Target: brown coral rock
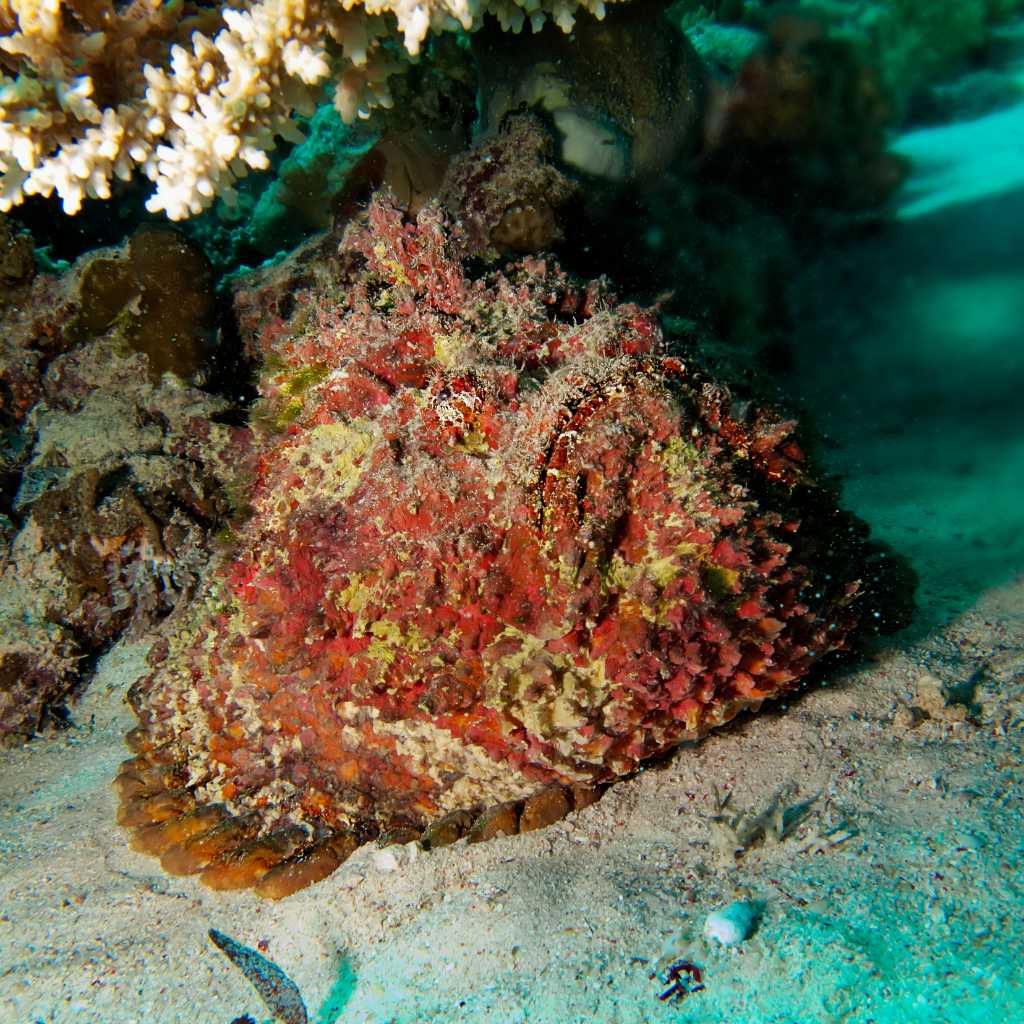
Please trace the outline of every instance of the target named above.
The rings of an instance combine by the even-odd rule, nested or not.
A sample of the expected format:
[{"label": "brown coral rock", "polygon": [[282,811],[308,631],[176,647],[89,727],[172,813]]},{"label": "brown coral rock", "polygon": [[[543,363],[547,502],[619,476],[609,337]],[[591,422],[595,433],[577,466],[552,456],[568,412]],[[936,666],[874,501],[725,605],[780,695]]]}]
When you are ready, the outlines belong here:
[{"label": "brown coral rock", "polygon": [[81,273],[80,297],[81,309],[75,327],[87,335],[100,335],[114,327],[132,348],[146,355],[153,380],[169,370],[184,380],[193,380],[202,368],[210,350],[213,306],[211,270],[205,255],[184,236],[168,226],[145,224],[138,228],[122,249],[88,258]]},{"label": "brown coral rock", "polygon": [[[63,276],[39,273],[20,289],[18,302],[0,308],[0,680],[0,740],[24,740],[47,724],[62,724],[65,702],[85,680],[94,656],[123,634],[139,635],[187,602],[210,555],[209,532],[222,524],[230,508],[224,489],[243,463],[248,433],[214,421],[229,405],[172,375],[154,375],[151,357],[133,349],[108,321],[126,308],[160,336],[160,344],[183,356],[159,319],[148,319],[154,305],[135,286],[146,280],[146,295],[163,288],[163,305],[181,303],[180,315],[195,323],[186,291],[208,297],[193,253],[166,258],[170,244],[161,231],[158,239],[137,235],[128,246],[134,284],[105,306],[90,268],[111,261],[109,254],[87,256]],[[194,352],[177,368],[193,376],[197,369]]]}]

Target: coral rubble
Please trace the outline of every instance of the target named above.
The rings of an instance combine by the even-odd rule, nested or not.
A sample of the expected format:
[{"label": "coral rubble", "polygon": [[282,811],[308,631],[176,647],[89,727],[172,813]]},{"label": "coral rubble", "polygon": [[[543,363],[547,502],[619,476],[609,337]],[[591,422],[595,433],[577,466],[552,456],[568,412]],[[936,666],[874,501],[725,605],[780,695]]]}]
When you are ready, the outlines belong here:
[{"label": "coral rubble", "polygon": [[596,788],[634,771],[647,760],[796,688],[822,657],[847,648],[880,617],[885,556],[814,477],[791,422],[740,399],[671,355],[652,311],[617,302],[603,281],[575,281],[549,259],[527,257],[475,278],[457,257],[462,244],[434,203],[412,220],[381,195],[341,240],[322,237],[282,264],[241,280],[235,301],[246,342],[264,364],[259,420],[263,433],[250,499],[253,510],[189,616],[151,655],[152,672],[129,695],[141,723],[128,739],[136,755],[117,778],[122,824],[134,829],[133,843],[176,873],[198,872],[216,889],[249,886],[276,898],[329,874],[361,841],[421,838],[426,846],[538,827],[593,799]]}]

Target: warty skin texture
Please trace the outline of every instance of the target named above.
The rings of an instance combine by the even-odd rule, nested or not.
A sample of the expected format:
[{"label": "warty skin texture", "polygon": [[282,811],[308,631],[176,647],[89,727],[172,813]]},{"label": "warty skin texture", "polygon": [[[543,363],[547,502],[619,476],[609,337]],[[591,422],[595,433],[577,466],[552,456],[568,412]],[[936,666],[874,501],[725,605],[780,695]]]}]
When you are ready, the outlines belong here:
[{"label": "warty skin texture", "polygon": [[[264,358],[262,417],[267,431],[251,489],[252,513],[186,628],[154,651],[154,670],[130,695],[141,722],[130,741],[140,754],[128,777],[155,760],[179,774],[166,782],[176,814],[221,803],[241,828],[243,868],[233,841],[221,845],[203,880],[258,884],[276,863],[296,864],[331,837],[416,836],[461,813],[458,836],[483,812],[524,802],[561,790],[562,813],[587,801],[586,793],[633,772],[645,761],[794,689],[821,658],[846,647],[875,600],[865,582],[876,556],[863,528],[814,483],[790,421],[733,400],[729,392],[669,355],[653,312],[616,302],[601,282],[576,283],[549,260],[526,259],[474,280],[454,257],[450,227],[434,205],[411,222],[380,196],[332,254],[328,242],[239,290],[235,301],[252,350]],[[343,860],[335,846],[317,862],[312,881]],[[253,835],[273,833],[254,853]]]}]

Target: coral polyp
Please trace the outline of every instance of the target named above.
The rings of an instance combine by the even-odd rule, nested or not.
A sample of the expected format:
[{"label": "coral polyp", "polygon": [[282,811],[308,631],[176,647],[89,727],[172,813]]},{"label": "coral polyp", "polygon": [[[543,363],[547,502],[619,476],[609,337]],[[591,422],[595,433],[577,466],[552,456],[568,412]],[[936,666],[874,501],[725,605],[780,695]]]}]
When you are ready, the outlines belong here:
[{"label": "coral polyp", "polygon": [[456,258],[451,228],[434,205],[411,221],[380,196],[332,254],[330,240],[240,288],[235,300],[249,345],[264,361],[262,421],[268,425],[249,500],[253,511],[186,628],[153,650],[153,671],[130,694],[141,724],[128,739],[138,755],[119,776],[123,823],[137,829],[134,842],[179,873],[198,872],[215,888],[250,886],[275,897],[329,874],[361,841],[421,837],[428,845],[537,827],[593,799],[596,790],[637,770],[645,761],[794,689],[820,659],[849,645],[875,600],[866,582],[877,554],[861,525],[815,483],[790,421],[734,399],[727,390],[669,353],[654,312],[616,301],[602,282],[576,282],[548,259],[524,259],[474,279]]}]

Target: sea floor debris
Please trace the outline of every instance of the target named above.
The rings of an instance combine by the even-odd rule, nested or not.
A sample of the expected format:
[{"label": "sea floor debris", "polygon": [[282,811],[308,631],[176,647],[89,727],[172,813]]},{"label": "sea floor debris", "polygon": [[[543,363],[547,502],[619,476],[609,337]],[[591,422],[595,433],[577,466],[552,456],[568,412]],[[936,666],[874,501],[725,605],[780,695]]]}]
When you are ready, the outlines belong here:
[{"label": "sea floor debris", "polygon": [[308,1012],[298,988],[279,966],[257,951],[245,946],[229,936],[215,929],[209,929],[209,939],[242,973],[254,988],[276,1021],[282,1024],[308,1024]]}]

